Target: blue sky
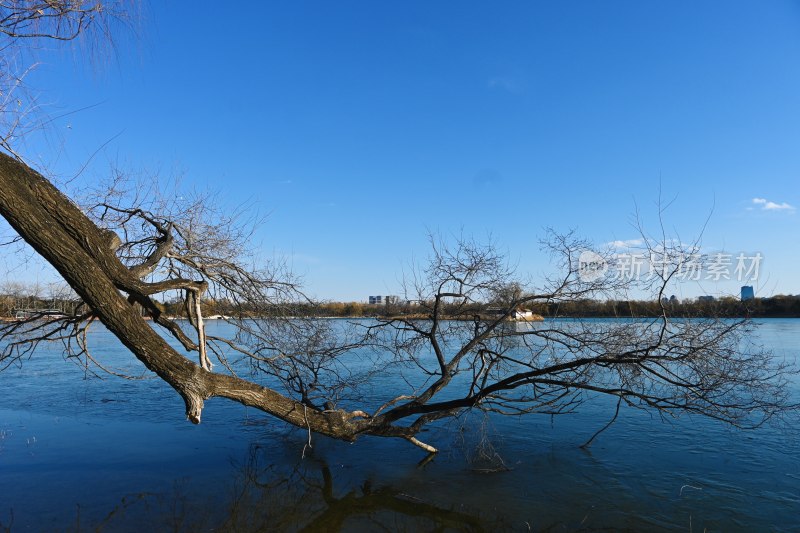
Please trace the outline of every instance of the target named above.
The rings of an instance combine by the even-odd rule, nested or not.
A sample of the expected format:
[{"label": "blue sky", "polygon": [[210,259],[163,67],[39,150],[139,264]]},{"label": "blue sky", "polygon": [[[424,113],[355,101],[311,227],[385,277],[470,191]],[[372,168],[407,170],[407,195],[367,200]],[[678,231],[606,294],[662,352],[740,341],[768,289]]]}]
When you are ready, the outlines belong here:
[{"label": "blue sky", "polygon": [[[72,175],[102,146],[84,180],[101,174],[109,160],[183,175],[186,187],[211,188],[223,207],[250,202],[270,216],[257,235],[265,256],[288,256],[314,296],[351,301],[394,292],[403,267],[425,256],[427,230],[492,237],[520,268],[534,276],[550,268],[538,245],[546,227],[573,230],[599,243],[637,238],[630,221],[637,205],[646,223],[653,224],[658,195],[675,200],[666,215],[666,225],[685,239],[698,233],[711,212],[702,243],[708,249],[763,254],[758,293],[800,293],[800,214],[800,3],[776,0],[769,2],[624,1],[480,2],[254,2],[241,9],[222,10],[219,3],[150,2],[132,34],[122,35],[113,56],[87,62],[85,48],[39,54],[40,65],[29,80],[55,115],[96,105],[53,122],[46,139],[30,139],[28,152],[65,176]],[[739,282],[679,286],[678,296],[738,292]]]}]

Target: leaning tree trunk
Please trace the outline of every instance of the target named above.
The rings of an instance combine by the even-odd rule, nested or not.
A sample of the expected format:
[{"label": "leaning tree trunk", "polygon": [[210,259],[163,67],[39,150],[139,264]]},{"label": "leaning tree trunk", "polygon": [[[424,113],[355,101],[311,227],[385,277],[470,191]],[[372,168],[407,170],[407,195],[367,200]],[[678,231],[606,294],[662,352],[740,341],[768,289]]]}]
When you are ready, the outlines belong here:
[{"label": "leaning tree trunk", "polygon": [[67,197],[38,172],[0,152],[0,212],[19,235],[56,269],[110,331],[148,368],[174,388],[185,401],[187,417],[194,423],[199,423],[205,400],[213,396],[224,397],[261,410],[296,426],[339,439],[354,440],[357,435],[364,432],[412,439],[405,428],[375,428],[370,420],[359,418],[360,412],[322,411],[293,400],[275,391],[233,376],[208,372],[176,351],[146,322],[131,302],[145,302],[152,305],[149,295],[170,288],[172,281],[149,284],[141,281],[119,261],[114,251],[120,239],[111,232],[99,228]]}]

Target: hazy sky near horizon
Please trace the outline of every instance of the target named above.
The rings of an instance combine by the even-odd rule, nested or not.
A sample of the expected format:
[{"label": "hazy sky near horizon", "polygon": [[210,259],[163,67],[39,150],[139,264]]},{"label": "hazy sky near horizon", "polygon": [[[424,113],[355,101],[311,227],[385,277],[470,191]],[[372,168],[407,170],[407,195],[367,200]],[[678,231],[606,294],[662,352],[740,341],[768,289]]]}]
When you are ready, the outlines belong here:
[{"label": "hazy sky near horizon", "polygon": [[[639,238],[631,223],[637,208],[646,225],[656,232],[658,195],[671,204],[664,217],[669,236],[686,240],[697,235],[711,215],[702,240],[705,251],[763,255],[755,290],[762,295],[800,293],[800,185],[800,2],[774,0],[770,2],[711,1],[393,2],[252,2],[234,9],[210,2],[149,2],[137,24],[108,59],[89,62],[81,45],[66,53],[40,51],[40,64],[28,80],[54,117],[69,113],[51,123],[47,135],[29,138],[25,153],[67,178],[92,161],[79,180],[92,181],[107,171],[109,162],[181,176],[184,187],[214,190],[214,200],[231,209],[244,203],[270,215],[256,236],[264,257],[286,257],[318,298],[361,301],[371,294],[397,294],[398,280],[410,262],[425,259],[428,231],[492,238],[522,272],[536,276],[550,268],[538,244],[547,227],[575,231],[599,244]],[[678,297],[737,292],[741,283],[705,281],[676,287]]]}]

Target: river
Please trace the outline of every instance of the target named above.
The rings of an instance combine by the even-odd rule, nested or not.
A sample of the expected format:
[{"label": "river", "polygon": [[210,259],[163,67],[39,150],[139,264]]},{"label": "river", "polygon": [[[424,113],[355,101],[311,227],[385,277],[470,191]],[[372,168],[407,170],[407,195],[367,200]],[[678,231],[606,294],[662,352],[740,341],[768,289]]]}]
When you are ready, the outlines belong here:
[{"label": "river", "polygon": [[[454,423],[432,429],[424,438],[444,450],[430,462],[419,465],[425,453],[406,442],[372,437],[350,444],[319,437],[294,429],[257,411],[220,399],[209,400],[199,427],[184,421],[182,400],[159,379],[128,380],[108,375],[99,380],[63,357],[57,345],[43,346],[31,359],[0,373],[0,531],[292,531],[452,530],[457,531],[628,531],[800,531],[800,432],[797,428],[765,427],[755,431],[740,431],[703,418],[686,416],[666,422],[641,411],[623,408],[617,421],[586,450],[578,447],[610,419],[616,402],[601,398],[583,405],[578,413],[560,416],[494,417],[469,425]],[[800,354],[800,319],[759,320],[758,339],[779,357],[794,361]],[[141,374],[141,367],[108,332],[94,325],[90,339],[93,350],[118,369]]]}]

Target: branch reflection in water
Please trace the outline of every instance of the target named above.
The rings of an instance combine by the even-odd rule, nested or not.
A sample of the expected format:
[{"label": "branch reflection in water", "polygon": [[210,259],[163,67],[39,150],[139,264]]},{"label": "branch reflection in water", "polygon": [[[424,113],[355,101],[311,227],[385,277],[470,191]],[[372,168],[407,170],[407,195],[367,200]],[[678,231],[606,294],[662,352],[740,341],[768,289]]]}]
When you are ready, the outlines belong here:
[{"label": "branch reflection in water", "polygon": [[[213,501],[199,499],[192,492],[191,479],[176,480],[170,493],[140,493],[127,495],[96,524],[81,518],[81,505],[78,505],[72,531],[113,531],[155,528],[178,532],[213,531],[305,531],[309,532],[355,530],[429,531],[434,530],[477,532],[510,528],[498,517],[481,517],[475,509],[442,507],[402,492],[390,485],[376,483],[366,478],[357,489],[342,489],[349,484],[346,480],[339,486],[334,470],[322,459],[314,457],[312,452],[303,460],[291,467],[266,464],[267,448],[258,444],[252,444],[244,464],[233,465],[236,478],[227,498],[221,494]],[[12,531],[13,522],[5,525],[0,520],[0,531]]]}]

